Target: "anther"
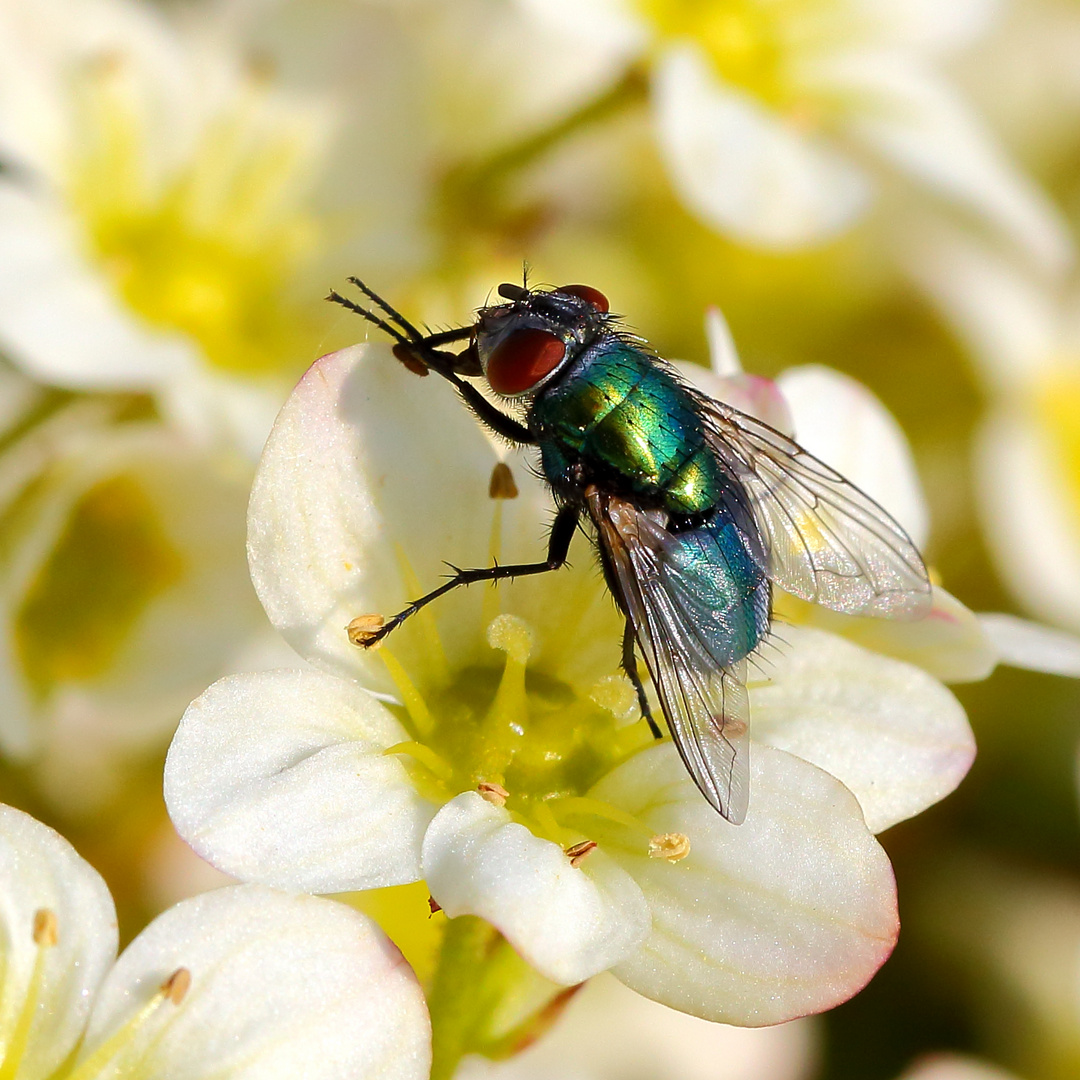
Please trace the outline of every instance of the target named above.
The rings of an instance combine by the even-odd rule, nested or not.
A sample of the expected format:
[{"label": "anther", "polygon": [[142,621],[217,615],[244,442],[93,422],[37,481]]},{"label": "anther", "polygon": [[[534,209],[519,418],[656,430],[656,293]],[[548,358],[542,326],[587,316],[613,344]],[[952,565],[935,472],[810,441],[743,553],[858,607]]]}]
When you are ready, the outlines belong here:
[{"label": "anther", "polygon": [[167,999],[174,1005],[179,1005],[184,998],[191,984],[192,977],[189,969],[181,967],[174,971],[162,985],[161,990]]},{"label": "anther", "polygon": [[364,648],[368,648],[379,640],[378,631],[386,624],[383,616],[376,614],[366,614],[354,618],[347,626],[347,634],[351,643]]},{"label": "anther", "polygon": [[565,850],[565,854],[569,858],[571,866],[575,867],[598,846],[596,842],[591,840],[585,840],[573,845]]},{"label": "anther", "polygon": [[42,908],[35,912],[33,923],[33,940],[36,945],[43,947],[55,947],[58,942],[58,923],[56,914],[50,909]]},{"label": "anther", "polygon": [[482,782],[477,785],[477,790],[482,799],[495,806],[500,807],[504,806],[509,796],[509,792],[499,784],[491,782]]},{"label": "anther", "polygon": [[519,491],[510,468],[505,462],[499,462],[494,466],[489,483],[489,497],[493,499],[512,499],[518,497]]},{"label": "anther", "polygon": [[668,833],[654,836],[649,840],[648,853],[650,858],[665,859],[671,862],[679,861],[688,855],[691,847],[689,837],[681,833]]}]

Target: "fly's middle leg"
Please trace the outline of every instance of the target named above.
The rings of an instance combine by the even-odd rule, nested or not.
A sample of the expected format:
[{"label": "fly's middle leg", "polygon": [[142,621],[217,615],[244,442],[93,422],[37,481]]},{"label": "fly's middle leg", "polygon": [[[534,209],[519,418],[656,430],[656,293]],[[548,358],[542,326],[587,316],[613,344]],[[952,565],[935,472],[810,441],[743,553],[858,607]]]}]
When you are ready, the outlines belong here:
[{"label": "fly's middle leg", "polygon": [[651,707],[648,701],[644,687],[639,675],[635,650],[635,636],[632,624],[628,618],[625,625],[622,647],[622,657],[621,666],[631,681],[636,692],[641,713],[647,722],[654,737],[659,740],[664,737],[652,714]]},{"label": "fly's middle leg", "polygon": [[371,625],[371,616],[363,616],[350,624],[349,637],[354,644],[367,648],[375,646],[405,621],[428,604],[456,588],[484,581],[495,581],[533,575],[558,570],[566,564],[569,548],[579,520],[579,509],[575,506],[564,506],[558,512],[549,539],[547,558],[543,562],[465,569],[453,567],[454,573],[446,583],[414,601],[402,610],[378,626]]}]

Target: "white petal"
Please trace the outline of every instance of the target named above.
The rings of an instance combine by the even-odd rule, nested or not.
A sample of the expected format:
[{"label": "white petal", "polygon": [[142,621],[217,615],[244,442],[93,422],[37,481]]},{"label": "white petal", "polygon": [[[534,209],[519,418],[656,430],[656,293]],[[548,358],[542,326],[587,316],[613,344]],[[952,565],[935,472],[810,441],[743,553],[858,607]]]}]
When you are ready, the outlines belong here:
[{"label": "white petal", "polygon": [[200,855],[233,877],[305,891],[330,892],[381,887],[418,879],[420,843],[433,809],[418,796],[398,757],[383,755],[382,750],[410,738],[384,706],[352,683],[310,671],[277,671],[231,676],[214,684],[187,709],[169,752],[165,772],[165,798],[176,828]]},{"label": "white petal", "polygon": [[974,738],[961,705],[941,683],[918,668],[860,648],[835,635],[808,628],[786,627],[781,633],[784,641],[762,658],[762,675],[772,682],[754,686],[751,695],[755,738],[814,763],[844,783],[860,801],[868,828],[876,833],[925,810],[955,789],[967,772],[975,756]]},{"label": "white petal", "polygon": [[[345,628],[356,615],[371,613],[391,614],[415,597],[414,588],[431,589],[444,578],[443,559],[465,567],[485,562],[491,531],[491,504],[486,493],[496,452],[448,385],[436,376],[421,379],[405,370],[387,346],[357,346],[323,357],[310,368],[284,406],[267,441],[252,492],[249,515],[249,555],[254,585],[272,622],[304,657],[344,673],[363,671],[367,684],[393,691],[382,664],[349,643]],[[424,669],[423,649],[409,650],[409,631],[397,634],[392,645],[410,674]],[[440,604],[470,604],[477,626],[482,589]],[[419,580],[414,586],[402,577],[402,554]],[[452,654],[460,634],[443,643]]]},{"label": "white petal", "polygon": [[1052,366],[1062,345],[1063,326],[1054,289],[984,245],[977,244],[961,234],[941,230],[914,238],[907,261],[912,276],[923,286],[963,338],[983,376],[993,389],[1014,394],[1031,379]]},{"label": "white petal", "polygon": [[1067,226],[1051,201],[1014,167],[968,106],[935,73],[899,53],[865,51],[836,57],[815,74],[821,88],[866,103],[849,117],[846,127],[852,135],[893,164],[979,215],[1006,234],[1043,268],[1062,270],[1074,259]]},{"label": "white petal", "polygon": [[1041,432],[1026,420],[1004,411],[988,419],[976,443],[976,477],[984,529],[1003,579],[1019,602],[1038,617],[1080,632],[1080,530],[1070,504],[1073,497],[1071,480],[1047,449]]},{"label": "white petal", "polygon": [[16,184],[0,185],[0,339],[10,360],[41,382],[73,389],[151,390],[197,365],[196,353],[183,337],[156,331],[140,323],[111,293],[104,278],[83,261],[70,227],[58,210],[23,192]]},{"label": "white petal", "polygon": [[1009,614],[990,613],[981,615],[980,622],[1000,653],[1000,662],[1013,666],[1046,673],[1075,677],[1080,677],[1080,637],[1036,624]]},{"label": "white petal", "polygon": [[720,309],[714,306],[707,309],[705,319],[705,329],[708,342],[712,370],[719,377],[726,378],[742,374],[743,370],[735,342],[728,323]]},{"label": "white petal", "polygon": [[907,48],[934,53],[950,51],[968,44],[989,28],[1002,6],[1002,0],[952,0],[948,3],[941,3],[936,0],[860,0],[854,19],[869,22],[868,28],[882,45]]},{"label": "white petal", "polygon": [[13,1065],[20,1080],[36,1080],[50,1076],[74,1048],[86,1024],[93,996],[116,954],[118,935],[114,906],[107,887],[96,871],[59,834],[20,811],[0,804],[0,966],[0,1064],[31,989],[40,948],[34,942],[36,913],[50,911],[55,918],[56,944],[41,946],[42,969],[33,1008],[33,1019],[23,1059]]},{"label": "white petal", "polygon": [[785,370],[776,381],[791,411],[797,442],[871,496],[901,524],[918,547],[925,544],[928,532],[928,514],[909,444],[898,423],[879,400],[861,383],[835,370],[815,364]]},{"label": "white petal", "polygon": [[82,1062],[148,1004],[179,967],[190,971],[191,983],[179,1004],[164,999],[132,1035],[121,1062],[130,1073],[149,1080],[201,1080],[210,1075],[239,1080],[289,1080],[301,1076],[315,1080],[423,1080],[430,1069],[430,1027],[421,989],[398,951],[368,918],[342,904],[310,896],[291,896],[253,885],[224,888],[183,902],[156,919],[124,952],[102,987],[79,1058]]},{"label": "white petal", "polygon": [[619,1080],[642,1077],[652,1080],[803,1080],[812,1074],[817,1037],[814,1023],[808,1019],[756,1030],[713,1023],[666,1007],[629,990],[610,975],[603,974],[591,980],[576,994],[554,1028],[534,1045],[504,1062],[493,1062],[477,1057],[465,1060],[456,1080]]},{"label": "white petal", "polygon": [[594,850],[575,868],[558,844],[534,836],[526,826],[513,822],[508,811],[487,803],[476,792],[465,792],[446,804],[433,819],[423,844],[423,875],[437,901],[451,918],[463,914],[476,914],[490,921],[539,972],[558,983],[574,984],[614,965],[642,942],[648,930],[648,909],[637,885],[599,849]]},{"label": "white petal", "polygon": [[790,126],[739,90],[722,84],[697,50],[690,46],[675,49],[659,62],[655,78],[656,123],[660,143],[676,188],[687,205],[710,225],[748,243],[779,249],[825,240],[851,223],[865,208],[870,196],[869,182],[862,171],[825,145]]},{"label": "white petal", "polygon": [[998,652],[978,616],[945,590],[934,585],[930,612],[917,621],[892,620],[844,615],[779,593],[774,600],[774,612],[782,622],[819,627],[846,638],[868,649],[916,665],[943,682],[954,683],[980,681],[988,676],[999,661]]},{"label": "white petal", "polygon": [[690,839],[690,854],[676,864],[626,850],[617,857],[640,885],[652,912],[652,930],[643,947],[613,970],[632,990],[703,1018],[752,1026],[770,1024],[830,1008],[861,989],[893,949],[897,933],[895,884],[888,858],[866,828],[858,802],[836,779],[798,758],[766,746],[753,747],[750,808],[743,825],[733,826],[717,815],[691,783],[673,747],[667,743],[634,756],[598,784],[591,793],[638,817],[658,834],[680,832]]},{"label": "white petal", "polygon": [[953,1054],[936,1054],[916,1063],[911,1069],[904,1072],[899,1080],[1018,1080],[1014,1075],[986,1062]]}]

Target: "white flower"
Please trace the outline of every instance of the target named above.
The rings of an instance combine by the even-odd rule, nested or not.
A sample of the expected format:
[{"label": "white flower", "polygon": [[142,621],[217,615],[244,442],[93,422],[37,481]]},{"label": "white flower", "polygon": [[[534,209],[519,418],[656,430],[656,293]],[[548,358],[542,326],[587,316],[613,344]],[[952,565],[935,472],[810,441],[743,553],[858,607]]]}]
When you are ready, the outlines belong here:
[{"label": "white flower", "polygon": [[[191,694],[223,670],[265,623],[246,577],[242,556],[246,471],[205,451],[156,421],[131,415],[131,399],[102,396],[55,399],[8,371],[11,386],[25,391],[24,409],[13,419],[0,464],[0,503],[3,573],[0,577],[0,751],[11,761],[33,764],[42,790],[69,813],[100,806],[121,783],[127,762],[167,739]],[[38,422],[19,426],[27,412]]]},{"label": "white flower", "polygon": [[313,897],[292,896],[258,886],[228,887],[185,901],[156,918],[116,959],[117,927],[113,902],[102,879],[61,836],[20,811],[0,805],[0,926],[4,943],[0,973],[0,1075],[18,1080],[173,1080],[310,1077],[331,1080],[420,1080],[429,1074],[430,1030],[421,990],[397,950],[368,919],[343,905]]},{"label": "white flower", "polygon": [[121,0],[46,0],[31,7],[6,0],[0,4],[0,157],[5,169],[0,190],[0,342],[7,357],[40,382],[71,388],[153,392],[164,415],[203,439],[225,439],[256,456],[282,392],[264,378],[290,368],[306,344],[311,318],[290,294],[294,276],[310,259],[319,239],[317,222],[304,200],[318,170],[327,110],[284,95],[248,63],[218,20],[193,20],[184,34],[154,7]]},{"label": "white flower", "polygon": [[1043,266],[1060,267],[1070,260],[1070,244],[1058,214],[1034,186],[1014,168],[992,136],[939,71],[946,56],[975,37],[991,19],[995,5],[987,0],[939,4],[892,0],[805,0],[783,4],[754,0],[521,0],[541,20],[562,24],[568,34],[591,39],[603,64],[644,60],[650,65],[657,137],[674,183],[685,203],[704,221],[748,243],[783,248],[824,240],[859,219],[890,174],[898,174],[975,214],[1012,239]]},{"label": "white flower", "polygon": [[[767,1024],[830,1007],[861,987],[890,952],[896,933],[894,884],[889,863],[869,832],[916,814],[952,789],[970,765],[974,745],[962,710],[950,693],[929,673],[812,626],[785,626],[770,680],[750,690],[761,744],[753,751],[751,811],[738,828],[721,819],[698,794],[669,742],[654,745],[618,667],[621,623],[583,544],[574,544],[571,569],[490,589],[458,590],[416,617],[373,654],[351,645],[345,627],[358,614],[396,611],[440,577],[443,558],[459,565],[528,560],[541,550],[550,497],[519,456],[506,457],[521,494],[491,501],[487,492],[500,455],[447,388],[416,380],[382,347],[370,345],[325,356],[310,369],[279,416],[258,472],[249,515],[249,554],[257,590],[271,619],[300,654],[320,669],[231,676],[211,687],[185,714],[166,765],[166,800],[179,831],[207,860],[239,878],[322,892],[381,887],[423,878],[447,915],[482,914],[541,974],[571,984],[609,968],[632,989],[695,1015],[743,1024]],[[754,384],[743,379],[735,388],[754,397]],[[910,632],[900,643],[918,657]]]},{"label": "white flower", "polygon": [[[1080,291],[1050,286],[997,254],[954,235],[938,235],[913,248],[910,262],[914,272],[949,316],[967,344],[992,403],[976,444],[978,491],[983,526],[1004,581],[1020,604],[1041,618],[1080,631]],[[1065,671],[1080,668],[1080,647],[1057,640]]]}]

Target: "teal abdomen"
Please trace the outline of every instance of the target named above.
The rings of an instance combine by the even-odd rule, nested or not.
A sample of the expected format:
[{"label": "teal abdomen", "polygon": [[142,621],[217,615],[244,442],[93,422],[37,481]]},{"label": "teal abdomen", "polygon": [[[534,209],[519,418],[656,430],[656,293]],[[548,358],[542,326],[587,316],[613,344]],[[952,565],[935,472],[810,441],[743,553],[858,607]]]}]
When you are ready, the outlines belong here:
[{"label": "teal abdomen", "polygon": [[625,491],[659,502],[669,513],[690,515],[706,512],[717,505],[728,483],[706,441],[700,417],[689,392],[663,367],[632,345],[618,339],[607,341],[587,351],[556,384],[541,394],[533,405],[532,417],[543,433],[542,446],[544,471],[556,488],[569,463],[581,462],[589,473],[618,483]]}]

